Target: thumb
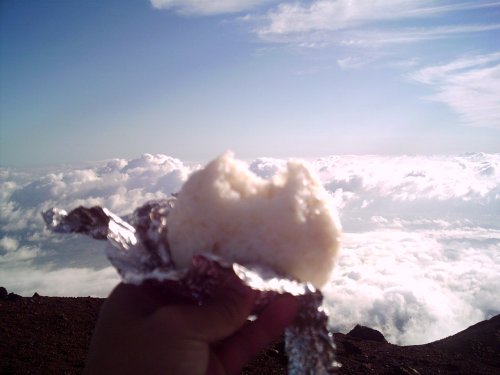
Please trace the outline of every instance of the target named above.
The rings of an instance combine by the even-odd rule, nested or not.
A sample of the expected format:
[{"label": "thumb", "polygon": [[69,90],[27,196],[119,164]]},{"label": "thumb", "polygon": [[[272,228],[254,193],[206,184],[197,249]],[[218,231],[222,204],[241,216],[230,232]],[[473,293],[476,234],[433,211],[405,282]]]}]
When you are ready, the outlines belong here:
[{"label": "thumb", "polygon": [[236,331],[244,324],[251,313],[258,293],[245,285],[239,280],[235,280],[232,284],[223,286],[214,298],[207,305],[201,306],[182,306],[182,313],[186,326],[190,327],[191,337],[209,342],[213,342],[218,341],[232,334]]}]

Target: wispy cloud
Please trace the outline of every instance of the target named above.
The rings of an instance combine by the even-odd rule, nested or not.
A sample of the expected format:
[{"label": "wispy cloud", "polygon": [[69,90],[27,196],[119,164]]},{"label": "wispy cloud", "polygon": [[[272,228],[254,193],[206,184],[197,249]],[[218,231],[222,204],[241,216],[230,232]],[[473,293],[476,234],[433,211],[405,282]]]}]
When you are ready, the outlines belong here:
[{"label": "wispy cloud", "polygon": [[500,61],[500,52],[484,55],[478,55],[476,56],[458,59],[449,63],[445,64],[428,67],[419,70],[411,75],[411,78],[421,83],[428,84],[436,84],[443,80],[444,77],[454,72],[461,71],[472,68],[482,66]]},{"label": "wispy cloud", "polygon": [[431,86],[436,92],[428,98],[445,104],[458,114],[464,123],[474,126],[500,128],[500,52],[490,54],[480,55],[458,59],[449,63],[423,68],[410,75],[410,78],[420,83]]},{"label": "wispy cloud", "polygon": [[259,31],[261,36],[272,35],[283,35],[295,33],[301,33],[322,30],[339,30],[366,23],[370,21],[400,18],[418,5],[423,1],[417,0],[412,0],[403,2],[395,0],[377,1],[358,1],[354,2],[346,0],[318,0],[306,5],[299,3],[281,3],[278,7],[267,14],[268,24]]},{"label": "wispy cloud", "polygon": [[424,16],[442,13],[448,12],[469,10],[489,8],[496,7],[500,7],[500,2],[486,2],[476,1],[474,2],[455,3],[453,4],[441,5],[433,7],[424,7],[415,9],[408,12],[408,13],[412,14],[417,14],[420,16]]},{"label": "wispy cloud", "polygon": [[354,30],[342,35],[346,35],[348,37],[340,41],[340,45],[356,47],[377,47],[390,44],[401,44],[414,43],[423,41],[440,39],[467,34],[498,30],[500,29],[500,23],[496,24],[474,24],[454,26],[445,26],[421,28],[416,27],[390,30],[365,29],[361,30]]},{"label": "wispy cloud", "polygon": [[281,3],[278,7],[267,13],[268,25],[260,30],[261,35],[272,34],[286,34],[319,30],[337,30],[357,27],[378,21],[384,21],[426,17],[430,15],[435,15],[453,11],[475,9],[479,8],[500,6],[500,2],[488,3],[481,2],[471,3],[462,3],[432,7],[425,6],[435,2],[427,0],[412,0],[404,1],[392,0],[376,1],[360,0],[355,2],[347,0],[318,0],[306,5],[299,3]]},{"label": "wispy cloud", "polygon": [[340,68],[345,70],[350,69],[356,69],[364,67],[377,59],[376,57],[356,56],[348,56],[346,57],[337,59],[337,64]]},{"label": "wispy cloud", "polygon": [[[457,34],[482,32],[499,29],[500,24],[445,25],[437,27],[425,27],[401,28],[391,21],[419,19],[446,14],[446,13],[491,7],[500,7],[500,2],[472,2],[431,6],[436,2],[428,0],[418,0],[398,1],[394,0],[374,1],[361,0],[354,2],[347,0],[318,0],[306,4],[302,3],[282,3],[265,15],[265,21],[257,31],[258,35],[264,40],[272,42],[299,43],[317,41],[337,43],[348,46],[370,47],[393,43],[407,43],[448,37]],[[384,27],[380,29],[382,23]]]},{"label": "wispy cloud", "polygon": [[250,10],[262,4],[271,2],[274,0],[215,0],[211,1],[201,0],[150,0],[153,7],[157,9],[174,10],[182,14],[193,15],[210,15],[234,13]]}]

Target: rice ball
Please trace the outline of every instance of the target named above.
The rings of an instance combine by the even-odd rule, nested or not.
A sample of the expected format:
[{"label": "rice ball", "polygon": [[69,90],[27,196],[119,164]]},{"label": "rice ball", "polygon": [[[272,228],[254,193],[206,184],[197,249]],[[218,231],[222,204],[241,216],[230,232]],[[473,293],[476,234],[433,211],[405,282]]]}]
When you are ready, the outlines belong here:
[{"label": "rice ball", "polygon": [[270,180],[264,180],[250,171],[246,163],[236,160],[231,152],[227,152],[202,169],[193,173],[182,187],[175,205],[168,218],[168,239],[173,259],[178,267],[188,267],[194,255],[207,252],[244,265],[257,264],[268,266],[278,273],[302,282],[310,282],[319,289],[328,280],[334,265],[340,242],[341,226],[332,197],[328,194],[312,171],[303,161],[292,160]]}]

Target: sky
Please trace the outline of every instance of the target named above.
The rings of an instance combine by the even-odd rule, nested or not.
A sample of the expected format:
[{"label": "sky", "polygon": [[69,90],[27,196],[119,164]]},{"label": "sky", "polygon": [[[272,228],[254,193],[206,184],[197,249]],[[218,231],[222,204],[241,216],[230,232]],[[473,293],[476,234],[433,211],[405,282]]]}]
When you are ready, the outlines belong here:
[{"label": "sky", "polygon": [[231,148],[240,158],[273,157],[312,157],[337,154],[457,154],[473,151],[500,153],[500,1],[381,0],[377,1],[319,0],[290,2],[270,0],[155,0],[21,1],[7,0],[0,3],[0,166],[43,165],[138,157],[144,153],[161,153],[189,161],[204,162]]}]

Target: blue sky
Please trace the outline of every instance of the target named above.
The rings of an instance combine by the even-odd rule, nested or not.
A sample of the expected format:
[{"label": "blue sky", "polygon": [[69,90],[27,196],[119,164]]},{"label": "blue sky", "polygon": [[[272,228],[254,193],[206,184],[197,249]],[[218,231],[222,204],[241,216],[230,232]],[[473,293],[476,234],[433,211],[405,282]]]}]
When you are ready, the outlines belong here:
[{"label": "blue sky", "polygon": [[440,154],[473,151],[500,152],[500,2],[494,1],[367,0],[293,1],[252,0],[234,1],[160,0],[18,1],[8,0],[0,2],[0,164],[8,166],[98,160],[116,157],[133,158],[145,152],[166,154],[191,161],[205,161],[230,148],[243,158],[263,156],[304,157],[334,154]]}]

